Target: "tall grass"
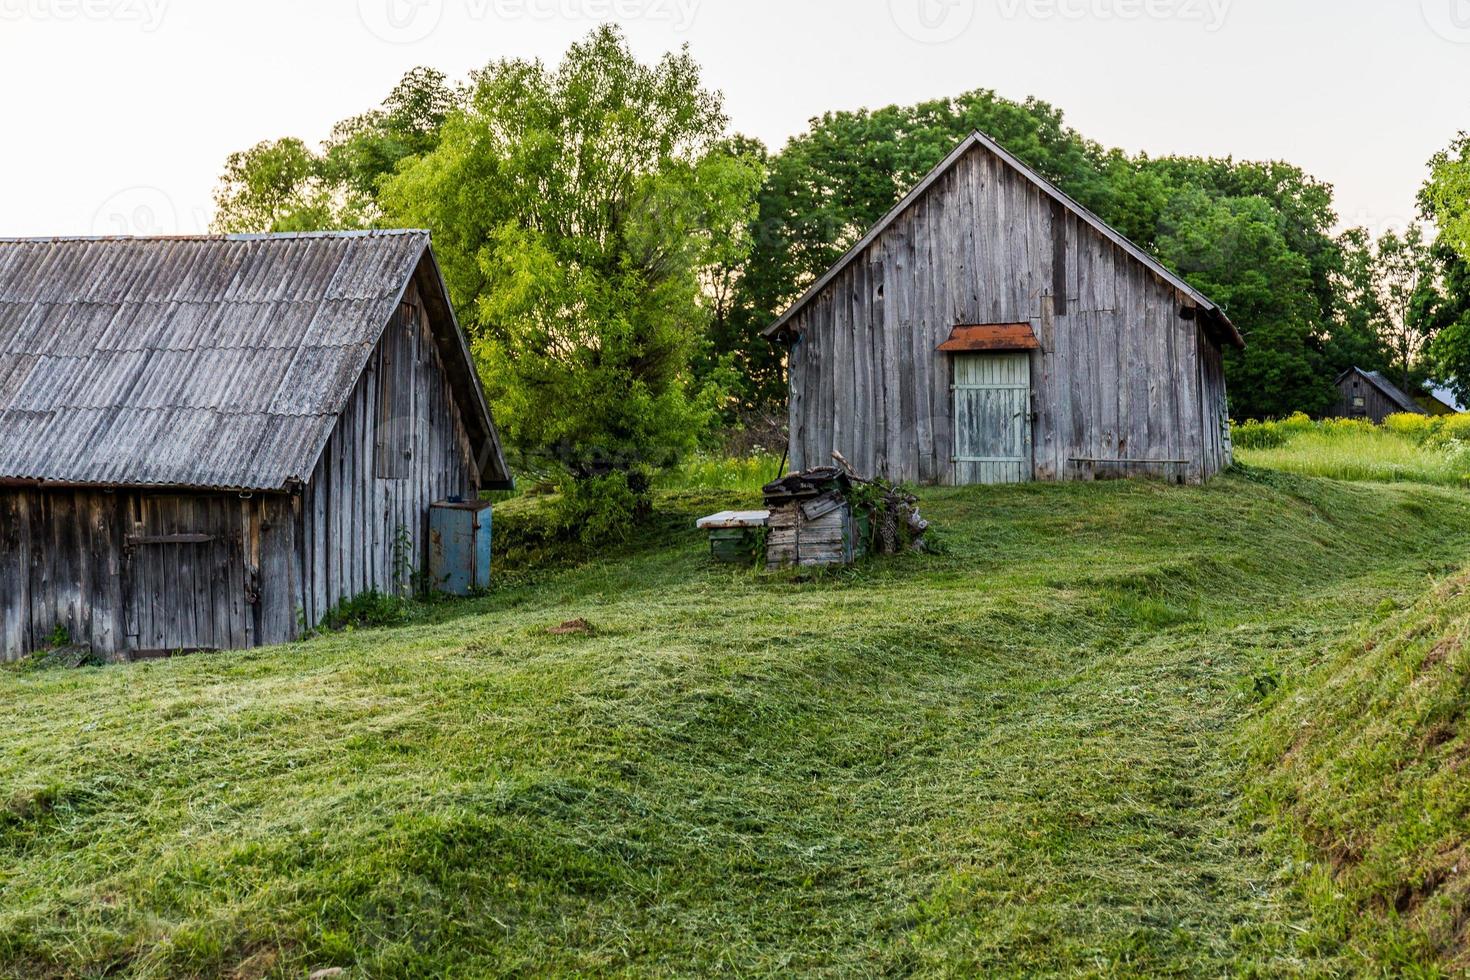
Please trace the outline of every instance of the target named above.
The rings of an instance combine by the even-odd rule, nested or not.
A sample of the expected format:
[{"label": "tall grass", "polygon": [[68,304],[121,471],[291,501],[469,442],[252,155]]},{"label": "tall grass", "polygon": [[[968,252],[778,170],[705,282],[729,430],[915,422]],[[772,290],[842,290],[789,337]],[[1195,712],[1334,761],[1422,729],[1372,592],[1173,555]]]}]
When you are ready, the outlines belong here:
[{"label": "tall grass", "polygon": [[654,480],[656,488],[664,490],[728,490],[758,494],[762,487],[781,476],[782,458],[774,454],[759,453],[740,458],[702,455],[689,460],[674,469],[660,473]]},{"label": "tall grass", "polygon": [[1470,416],[1433,417],[1406,414],[1389,417],[1381,427],[1362,420],[1341,419],[1314,421],[1301,414],[1281,421],[1241,423],[1232,428],[1238,460],[1249,465],[1312,476],[1364,482],[1416,482],[1450,486],[1470,486]]}]

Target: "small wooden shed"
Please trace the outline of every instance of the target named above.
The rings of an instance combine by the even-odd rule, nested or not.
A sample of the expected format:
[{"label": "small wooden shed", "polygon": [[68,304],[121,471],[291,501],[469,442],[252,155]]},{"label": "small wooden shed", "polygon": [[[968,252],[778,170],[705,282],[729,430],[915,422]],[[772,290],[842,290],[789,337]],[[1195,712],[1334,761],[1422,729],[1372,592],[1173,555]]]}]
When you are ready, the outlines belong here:
[{"label": "small wooden shed", "polygon": [[1339,394],[1338,418],[1365,419],[1380,425],[1390,414],[1429,414],[1419,403],[1391,382],[1381,372],[1364,370],[1354,367],[1338,377],[1336,384]]},{"label": "small wooden shed", "polygon": [[510,476],[468,347],[451,307],[425,231],[256,236],[0,240],[0,659],[15,659],[60,637],[111,658],[248,647],[290,640],[340,602],[371,590],[393,593],[426,568],[430,507],[437,501],[476,498],[482,489],[509,486]]},{"label": "small wooden shed", "polygon": [[839,450],[861,473],[903,482],[958,484],[1151,476],[1182,482],[1202,482],[1232,462],[1223,349],[1245,344],[1224,310],[990,139],[977,132],[963,142],[765,332],[788,346],[790,452],[793,469],[822,464]]}]

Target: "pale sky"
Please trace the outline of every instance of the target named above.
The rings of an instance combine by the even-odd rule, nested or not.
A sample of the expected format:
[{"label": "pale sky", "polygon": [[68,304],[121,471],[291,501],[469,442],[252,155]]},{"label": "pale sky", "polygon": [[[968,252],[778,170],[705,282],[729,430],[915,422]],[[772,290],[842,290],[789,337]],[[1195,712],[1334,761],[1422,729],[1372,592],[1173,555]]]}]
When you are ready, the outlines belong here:
[{"label": "pale sky", "polygon": [[228,152],[288,134],[317,143],[337,120],[376,105],[409,67],[429,64],[457,78],[495,58],[514,55],[557,61],[567,45],[604,19],[622,23],[636,52],[646,60],[688,42],[710,86],[723,90],[734,128],[777,147],[822,111],[907,103],[985,86],[1015,100],[1033,94],[1063,108],[1071,125],[1096,141],[1134,151],[1287,159],[1335,185],[1342,222],[1380,230],[1409,221],[1428,157],[1470,124],[1470,0],[708,0],[0,0],[0,235],[204,232],[209,221],[212,189]]}]

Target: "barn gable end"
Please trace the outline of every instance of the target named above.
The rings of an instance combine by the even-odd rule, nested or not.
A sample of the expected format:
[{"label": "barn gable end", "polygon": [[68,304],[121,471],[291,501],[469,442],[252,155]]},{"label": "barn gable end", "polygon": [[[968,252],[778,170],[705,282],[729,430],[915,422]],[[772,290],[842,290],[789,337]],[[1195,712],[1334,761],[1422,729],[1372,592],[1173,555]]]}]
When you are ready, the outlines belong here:
[{"label": "barn gable end", "polygon": [[[978,133],[962,145],[767,331],[789,344],[791,454],[796,467],[823,464],[839,450],[863,472],[919,483],[998,482],[1015,478],[1055,480],[1140,475],[1199,482],[1228,465],[1230,456],[1221,345],[1240,341],[1234,327],[1216,306]],[[956,327],[1010,328],[1028,323],[1035,341],[1013,345],[1025,354],[1025,371],[1014,368],[1015,355],[956,352]],[[1006,429],[1021,414],[1014,404],[1029,404],[1029,426]],[[1023,390],[1023,403],[1007,400]]]}]

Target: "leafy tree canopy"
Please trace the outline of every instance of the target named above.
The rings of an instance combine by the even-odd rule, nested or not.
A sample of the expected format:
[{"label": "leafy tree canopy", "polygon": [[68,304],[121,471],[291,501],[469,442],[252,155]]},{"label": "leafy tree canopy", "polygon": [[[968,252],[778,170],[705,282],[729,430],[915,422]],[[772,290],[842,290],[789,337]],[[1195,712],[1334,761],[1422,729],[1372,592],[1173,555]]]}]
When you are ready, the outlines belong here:
[{"label": "leafy tree canopy", "polygon": [[1420,193],[1420,205],[1425,217],[1435,222],[1440,232],[1430,251],[1436,274],[1420,292],[1416,308],[1434,339],[1429,346],[1428,361],[1438,378],[1451,386],[1463,403],[1470,402],[1470,134],[1461,133],[1446,150],[1436,154],[1430,161],[1430,175]]},{"label": "leafy tree canopy", "polygon": [[379,203],[391,223],[430,227],[457,308],[466,318],[504,434],[526,463],[549,449],[557,462],[581,478],[669,462],[690,448],[707,426],[719,392],[710,385],[695,389],[689,363],[713,314],[707,283],[714,268],[742,261],[753,198],[763,174],[759,161],[725,140],[726,119],[719,95],[704,88],[698,66],[686,50],[649,65],[638,63],[615,28],[606,27],[571,48],[560,67],[518,60],[499,61],[474,75],[466,106],[447,115],[431,151],[407,157],[379,185]]}]

